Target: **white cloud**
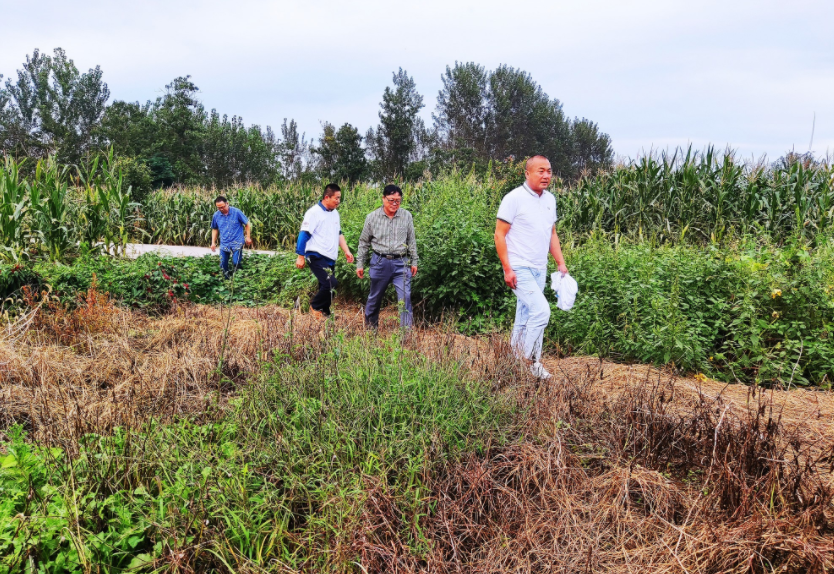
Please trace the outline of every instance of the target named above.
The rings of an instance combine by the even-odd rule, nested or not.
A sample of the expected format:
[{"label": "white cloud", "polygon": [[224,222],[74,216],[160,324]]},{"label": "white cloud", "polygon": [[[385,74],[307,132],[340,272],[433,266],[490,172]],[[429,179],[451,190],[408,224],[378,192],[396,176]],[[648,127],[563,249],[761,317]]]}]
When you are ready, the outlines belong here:
[{"label": "white cloud", "polygon": [[363,131],[376,122],[380,95],[400,65],[412,74],[427,104],[424,117],[429,120],[444,67],[457,61],[475,61],[491,68],[506,63],[529,71],[551,96],[560,98],[568,115],[589,117],[611,134],[618,154],[634,155],[644,148],[700,142],[737,145],[743,152],[779,155],[792,146],[807,148],[813,114],[817,116],[814,150],[834,139],[834,42],[828,26],[834,18],[834,4],[826,0],[799,0],[794,2],[705,0],[697,4],[662,1],[517,2],[428,0],[421,2],[307,0],[271,2],[251,0],[195,2],[150,0],[140,3],[64,0],[40,1],[36,18],[25,3],[0,0],[4,21],[0,41],[0,72],[9,77],[35,46],[47,51],[61,45],[83,70],[100,63],[115,99],[143,100],[155,98],[174,76],[191,74],[207,107],[276,129],[284,117],[295,118],[308,136],[319,134],[321,121],[350,122]]}]

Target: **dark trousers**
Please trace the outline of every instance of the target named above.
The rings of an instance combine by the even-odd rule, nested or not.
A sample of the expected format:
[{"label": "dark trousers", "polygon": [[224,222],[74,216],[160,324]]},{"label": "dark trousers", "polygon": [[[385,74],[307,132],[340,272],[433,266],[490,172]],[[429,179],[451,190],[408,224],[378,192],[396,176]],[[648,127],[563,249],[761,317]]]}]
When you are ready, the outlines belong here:
[{"label": "dark trousers", "polygon": [[378,326],[381,303],[385,291],[389,284],[394,284],[400,306],[400,322],[402,327],[409,327],[413,324],[410,285],[411,287],[411,271],[406,259],[402,258],[394,259],[389,259],[372,254],[369,271],[370,281],[370,291],[365,310],[365,324],[374,328]]},{"label": "dark trousers", "polygon": [[319,289],[315,296],[311,299],[310,304],[312,309],[319,311],[328,316],[331,311],[331,304],[335,293],[335,289],[338,283],[334,272],[335,268],[335,264],[328,259],[314,253],[310,253],[307,257],[310,269],[319,282]]},{"label": "dark trousers", "polygon": [[[242,255],[242,248],[236,248],[238,249],[220,247],[220,266],[223,273],[226,278],[229,278],[240,266]],[[230,258],[234,269],[230,270],[229,265]]]}]

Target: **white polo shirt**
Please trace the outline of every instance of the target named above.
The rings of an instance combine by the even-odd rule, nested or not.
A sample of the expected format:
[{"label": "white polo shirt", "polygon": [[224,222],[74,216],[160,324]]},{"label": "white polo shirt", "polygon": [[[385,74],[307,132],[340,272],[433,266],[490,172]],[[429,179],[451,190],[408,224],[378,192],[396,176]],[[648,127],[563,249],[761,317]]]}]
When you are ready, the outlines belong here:
[{"label": "white polo shirt", "polygon": [[510,224],[510,229],[506,236],[509,263],[512,268],[527,267],[538,269],[546,269],[552,231],[553,226],[557,220],[556,200],[554,195],[546,190],[540,195],[531,190],[526,183],[511,191],[503,198],[497,214],[497,218]]},{"label": "white polo shirt", "polygon": [[311,236],[306,245],[306,251],[318,253],[335,261],[338,257],[339,237],[341,229],[339,212],[335,209],[327,211],[320,202],[313,206],[305,213],[300,230],[309,232]]}]

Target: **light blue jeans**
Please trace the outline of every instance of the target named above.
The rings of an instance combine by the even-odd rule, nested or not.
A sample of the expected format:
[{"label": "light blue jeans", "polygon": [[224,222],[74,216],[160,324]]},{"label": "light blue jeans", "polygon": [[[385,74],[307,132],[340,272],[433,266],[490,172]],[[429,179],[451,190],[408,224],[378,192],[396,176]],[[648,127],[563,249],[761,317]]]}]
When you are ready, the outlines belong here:
[{"label": "light blue jeans", "polygon": [[547,269],[535,269],[527,267],[513,268],[517,279],[517,288],[513,290],[517,298],[517,306],[511,341],[516,356],[539,361],[541,357],[544,331],[549,321],[551,311],[550,306],[544,294],[547,274]]}]

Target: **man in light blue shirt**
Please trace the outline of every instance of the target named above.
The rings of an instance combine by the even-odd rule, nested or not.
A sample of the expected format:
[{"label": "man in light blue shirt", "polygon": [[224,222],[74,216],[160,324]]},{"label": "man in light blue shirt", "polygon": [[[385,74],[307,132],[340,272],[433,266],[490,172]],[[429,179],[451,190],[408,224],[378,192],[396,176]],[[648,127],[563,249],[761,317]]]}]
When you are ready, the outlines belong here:
[{"label": "man in light blue shirt", "polygon": [[[234,271],[239,267],[244,244],[251,247],[252,243],[250,235],[251,227],[248,218],[238,209],[229,205],[227,198],[221,195],[214,200],[217,210],[213,216],[211,224],[212,235],[211,248],[212,253],[217,249],[219,235],[220,259],[220,266],[224,276],[228,279]],[[230,272],[229,265],[229,258],[231,257],[234,268]]]}]

